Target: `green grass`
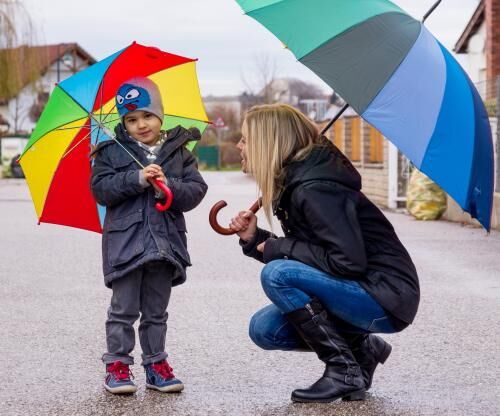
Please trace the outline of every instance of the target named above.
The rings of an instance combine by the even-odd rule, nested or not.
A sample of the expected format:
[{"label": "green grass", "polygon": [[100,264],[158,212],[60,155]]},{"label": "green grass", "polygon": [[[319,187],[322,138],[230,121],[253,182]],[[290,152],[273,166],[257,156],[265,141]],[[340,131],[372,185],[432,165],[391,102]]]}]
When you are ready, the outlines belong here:
[{"label": "green grass", "polygon": [[200,166],[200,170],[203,171],[241,171],[241,165],[239,164],[235,165],[222,166],[220,170],[216,169],[218,168],[214,166]]}]

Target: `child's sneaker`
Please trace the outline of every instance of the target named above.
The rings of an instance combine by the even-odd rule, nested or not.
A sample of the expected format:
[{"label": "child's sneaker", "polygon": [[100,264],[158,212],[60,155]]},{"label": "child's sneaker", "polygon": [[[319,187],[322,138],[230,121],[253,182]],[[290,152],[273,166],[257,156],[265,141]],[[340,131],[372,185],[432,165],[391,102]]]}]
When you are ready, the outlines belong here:
[{"label": "child's sneaker", "polygon": [[165,360],[151,364],[145,366],[146,378],[146,387],[148,388],[157,390],[163,392],[179,392],[184,389],[184,385],[180,380],[176,378],[172,371],[173,371],[166,360]]},{"label": "child's sneaker", "polygon": [[106,367],[107,374],[106,375],[104,386],[106,390],[114,394],[127,394],[134,393],[137,391],[137,387],[131,379],[134,376],[129,368],[129,365],[125,364],[120,361],[117,361],[110,364],[107,364]]}]

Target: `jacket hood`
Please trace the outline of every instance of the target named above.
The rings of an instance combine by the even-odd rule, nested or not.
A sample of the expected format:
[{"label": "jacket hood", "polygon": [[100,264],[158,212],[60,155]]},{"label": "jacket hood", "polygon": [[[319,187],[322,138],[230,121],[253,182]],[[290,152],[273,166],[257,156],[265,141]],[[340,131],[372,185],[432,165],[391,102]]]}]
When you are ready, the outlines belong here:
[{"label": "jacket hood", "polygon": [[307,157],[301,161],[293,162],[288,166],[284,186],[284,192],[289,188],[294,188],[301,183],[315,180],[334,181],[356,191],[361,191],[361,177],[359,173],[346,156],[333,144],[329,143],[328,145],[315,147]]},{"label": "jacket hood", "polygon": [[174,128],[169,130],[166,132],[167,136],[166,140],[162,147],[160,154],[164,154],[169,155],[173,152],[178,148],[182,146],[191,141],[199,141],[201,137],[200,131],[196,128],[191,128],[187,129],[179,125]]}]

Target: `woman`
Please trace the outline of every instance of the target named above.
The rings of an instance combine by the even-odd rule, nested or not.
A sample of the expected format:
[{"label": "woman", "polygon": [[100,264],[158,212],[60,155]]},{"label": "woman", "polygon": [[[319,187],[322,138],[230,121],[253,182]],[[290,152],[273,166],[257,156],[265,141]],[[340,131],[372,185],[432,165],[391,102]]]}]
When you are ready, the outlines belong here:
[{"label": "woman", "polygon": [[261,274],[262,285],[272,304],[257,312],[250,322],[250,337],[260,348],[272,350],[313,350],[326,365],[324,375],[309,388],[293,390],[292,400],[299,402],[328,402],[341,398],[345,400],[362,400],[370,387],[376,365],[385,362],[391,351],[391,346],[373,333],[395,333],[407,327],[414,319],[419,301],[418,277],[410,256],[396,235],[392,226],[382,213],[361,191],[361,177],[350,162],[335,146],[320,135],[315,125],[297,110],[287,105],[276,104],[254,107],[247,112],[242,128],[242,138],[238,145],[242,158],[242,170],[254,176],[261,192],[263,209],[270,223],[271,211],[280,221],[285,237],[280,237],[257,227],[257,218],[250,211],[242,211],[232,218],[230,226],[239,235],[244,254],[266,263]]}]

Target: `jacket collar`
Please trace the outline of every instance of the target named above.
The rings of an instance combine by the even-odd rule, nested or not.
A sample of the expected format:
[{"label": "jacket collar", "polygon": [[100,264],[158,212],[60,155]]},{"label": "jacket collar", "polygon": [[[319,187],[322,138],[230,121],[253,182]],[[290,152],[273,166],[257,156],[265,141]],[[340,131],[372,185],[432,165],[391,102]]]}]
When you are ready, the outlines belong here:
[{"label": "jacket collar", "polygon": [[331,143],[315,147],[307,157],[303,160],[291,163],[285,166],[286,174],[283,186],[279,194],[272,205],[275,212],[285,195],[290,193],[299,185],[306,182],[317,181],[329,181],[336,182],[351,189],[358,191],[361,189],[361,176],[346,156],[335,146]]},{"label": "jacket collar", "polygon": [[186,129],[179,125],[174,128],[166,132],[167,136],[165,141],[160,149],[158,153],[158,157],[155,163],[161,164],[179,148],[183,146],[187,143],[194,140],[199,140],[201,136],[196,128],[196,132],[191,129]]},{"label": "jacket collar", "polygon": [[[179,125],[174,128],[166,131],[166,139],[158,152],[158,156],[154,163],[159,165],[163,162],[180,147],[191,141],[198,141],[202,136],[197,128],[186,129]],[[116,135],[114,140],[107,140],[102,142],[93,149],[90,155],[92,157],[103,148],[118,142],[129,150],[142,163],[146,165],[149,164],[145,155],[145,153],[139,146],[136,140],[130,137],[120,123],[115,130]]]}]

